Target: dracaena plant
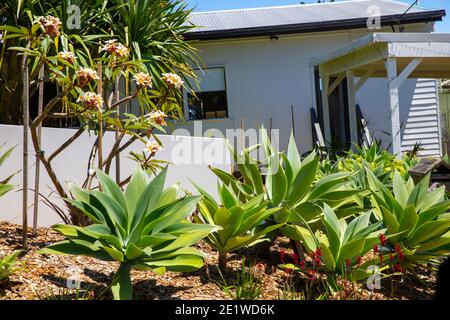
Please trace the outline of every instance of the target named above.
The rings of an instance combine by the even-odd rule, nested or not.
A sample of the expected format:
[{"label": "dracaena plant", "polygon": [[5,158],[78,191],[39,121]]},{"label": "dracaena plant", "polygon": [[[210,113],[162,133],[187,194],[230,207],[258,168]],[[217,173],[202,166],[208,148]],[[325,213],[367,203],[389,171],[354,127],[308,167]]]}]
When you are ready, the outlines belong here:
[{"label": "dracaena plant", "polygon": [[[381,229],[381,222],[371,223],[372,212],[369,211],[352,219],[339,219],[331,207],[325,204],[324,209],[323,221],[324,229],[313,232],[310,228],[300,227],[298,229],[304,246],[307,252],[315,257],[316,267],[320,267],[328,272],[344,272],[346,268],[351,267],[351,263],[355,264],[362,257],[370,251],[378,242],[379,235],[385,231]],[[358,273],[358,277],[364,277],[366,274],[361,267]]]},{"label": "dracaena plant", "polygon": [[263,199],[264,195],[262,194],[251,199],[242,201],[236,193],[229,187],[225,185],[219,185],[219,190],[220,204],[204,190],[197,186],[197,188],[203,197],[198,205],[199,213],[194,218],[197,223],[215,225],[222,228],[206,236],[206,242],[219,252],[219,266],[223,271],[226,267],[227,253],[246,247],[250,247],[258,243],[269,240],[269,234],[281,226],[265,223],[266,220],[279,210],[279,208],[267,209],[268,202]]},{"label": "dracaena plant", "polygon": [[302,160],[293,136],[290,139],[287,152],[281,152],[272,145],[265,129],[261,129],[262,147],[266,158],[263,163],[259,163],[250,156],[252,150],[256,150],[258,146],[245,150],[240,154],[231,149],[243,180],[237,180],[231,175],[218,169],[213,170],[220,179],[234,190],[240,192],[241,197],[252,197],[257,195],[264,194],[264,198],[268,203],[269,208],[282,208],[274,216],[274,224],[286,224],[280,229],[285,235],[294,240],[300,240],[297,227],[310,223],[313,228],[321,226],[320,216],[323,212],[323,204],[327,204],[336,210],[339,216],[348,216],[361,211],[360,205],[356,202],[354,195],[361,192],[357,189],[349,188],[349,178],[353,173],[343,172],[321,177],[319,169],[320,158],[314,151]]},{"label": "dracaena plant", "polygon": [[433,262],[436,258],[450,254],[450,212],[450,200],[446,199],[444,186],[429,192],[430,174],[415,185],[412,179],[403,180],[399,173],[394,174],[392,191],[383,184],[370,170],[366,169],[369,183],[372,191],[374,210],[382,221],[387,230],[389,237],[387,245],[389,249],[402,255],[405,265],[402,266],[410,269],[416,264],[423,264]]},{"label": "dracaena plant", "polygon": [[166,271],[185,272],[193,271],[203,266],[203,254],[192,246],[217,228],[207,224],[193,224],[186,221],[186,217],[191,214],[201,197],[187,196],[180,199],[177,194],[179,190],[175,187],[164,190],[164,186],[167,168],[149,182],[146,174],[139,169],[134,174],[124,193],[112,178],[100,171],[96,171],[103,191],[88,191],[76,187],[71,189],[75,200],[67,200],[92,220],[93,224],[87,227],[82,227],[63,225],[55,225],[53,229],[66,236],[67,240],[51,245],[39,252],[45,254],[59,254],[82,255],[108,261],[116,261],[120,263],[120,267],[114,275],[112,283],[112,292],[115,299],[132,299],[132,285],[130,275],[131,269],[144,270],[152,270],[157,273],[162,273]]}]

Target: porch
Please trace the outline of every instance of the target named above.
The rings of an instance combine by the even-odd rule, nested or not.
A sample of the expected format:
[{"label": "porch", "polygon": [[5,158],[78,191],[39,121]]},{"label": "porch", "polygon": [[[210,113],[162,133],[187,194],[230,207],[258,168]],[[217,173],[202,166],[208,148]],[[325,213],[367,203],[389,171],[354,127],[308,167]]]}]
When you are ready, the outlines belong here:
[{"label": "porch", "polygon": [[[375,33],[355,41],[344,47],[313,62],[311,66],[318,68],[321,90],[321,104],[324,138],[327,142],[331,141],[330,116],[330,96],[346,79],[346,85],[348,108],[348,120],[351,143],[358,143],[358,131],[356,94],[370,78],[387,78],[386,89],[389,94],[389,102],[390,136],[392,140],[392,152],[399,155],[402,153],[402,127],[400,117],[399,89],[406,80],[411,78],[420,79],[431,79],[450,78],[450,33]],[[441,148],[441,141],[439,137],[439,148]],[[439,123],[439,113],[436,119]],[[422,131],[418,130],[418,134]]]}]

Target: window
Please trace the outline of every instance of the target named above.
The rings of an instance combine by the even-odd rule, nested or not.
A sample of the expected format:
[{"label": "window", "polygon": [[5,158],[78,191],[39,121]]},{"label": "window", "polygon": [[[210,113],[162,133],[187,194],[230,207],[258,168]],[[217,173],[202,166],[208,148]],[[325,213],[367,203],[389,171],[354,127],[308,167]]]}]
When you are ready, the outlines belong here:
[{"label": "window", "polygon": [[191,120],[210,119],[219,118],[228,118],[225,72],[224,67],[216,67],[195,71],[199,81],[199,86],[193,85],[194,91],[193,93],[189,93],[187,97],[188,111],[188,119]]}]

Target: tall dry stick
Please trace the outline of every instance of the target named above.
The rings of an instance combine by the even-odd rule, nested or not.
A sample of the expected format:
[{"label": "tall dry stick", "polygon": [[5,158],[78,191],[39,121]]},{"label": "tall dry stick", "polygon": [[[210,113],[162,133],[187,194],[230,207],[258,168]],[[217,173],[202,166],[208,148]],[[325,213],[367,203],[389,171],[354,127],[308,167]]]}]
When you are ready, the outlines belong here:
[{"label": "tall dry stick", "polygon": [[24,56],[22,73],[23,79],[22,97],[23,113],[23,205],[22,212],[23,216],[22,227],[22,233],[23,247],[26,251],[28,247],[27,243],[28,221],[28,139],[29,117],[29,72],[28,61],[27,56]]},{"label": "tall dry stick", "polygon": [[[100,106],[98,112],[98,145],[97,149],[98,153],[98,167],[101,171],[102,170],[103,162],[103,123],[102,110],[102,106]],[[97,69],[99,79],[98,82],[98,94],[103,97],[102,82],[102,65],[98,63],[98,71]]]},{"label": "tall dry stick", "polygon": [[[33,235],[37,235],[38,216],[39,208],[39,200],[40,178],[40,161],[39,156],[36,152],[35,178],[34,199],[34,203],[33,210],[34,208],[33,217]],[[38,107],[38,117],[43,113],[44,95],[44,65],[42,65],[39,72],[39,80]],[[39,144],[41,144],[42,123],[40,123],[37,129],[37,132]]]},{"label": "tall dry stick", "polygon": [[[116,154],[118,155],[115,158],[116,183],[120,183],[121,180],[120,175],[120,154]],[[120,76],[117,76],[115,84],[115,94],[116,102],[120,101],[120,92],[119,88],[120,82]],[[119,131],[119,127],[117,126],[116,125],[115,136],[115,141],[118,142],[120,137]],[[116,117],[117,121],[120,121],[120,105],[118,105],[116,111]]]}]

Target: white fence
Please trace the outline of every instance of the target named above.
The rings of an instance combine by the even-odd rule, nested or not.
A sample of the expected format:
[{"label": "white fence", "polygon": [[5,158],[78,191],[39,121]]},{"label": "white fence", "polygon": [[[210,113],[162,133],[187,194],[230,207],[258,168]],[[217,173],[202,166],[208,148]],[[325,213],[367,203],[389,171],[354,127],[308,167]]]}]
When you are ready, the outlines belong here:
[{"label": "white fence", "polygon": [[[167,180],[168,186],[178,182],[181,183],[181,187],[189,191],[196,191],[189,180],[194,181],[215,195],[218,182],[207,166],[212,165],[228,172],[231,168],[229,155],[226,148],[225,140],[219,139],[192,137],[179,137],[167,135],[158,136],[162,142],[164,150],[159,152],[156,158],[170,162]],[[85,133],[52,162],[56,173],[64,183],[70,183],[81,184],[86,177],[88,156],[96,136]],[[0,144],[6,144],[2,149],[3,153],[7,148],[17,145],[11,156],[0,169],[0,179],[22,169],[22,127],[0,125]],[[17,190],[22,189],[22,172],[19,172],[11,181],[17,188],[0,199],[0,220],[16,223],[22,223],[22,192]],[[44,128],[42,133],[43,149],[48,155],[75,133],[73,129],[64,129]],[[123,179],[137,167],[135,162],[128,158],[128,151],[141,152],[144,146],[140,141],[135,143],[121,155],[121,174]],[[45,227],[61,222],[59,216],[40,200],[38,225]],[[55,194],[53,186],[44,168],[41,166],[40,190],[43,195],[48,196],[56,203],[62,204],[61,199]],[[35,161],[34,150],[30,144],[29,153],[29,189],[34,188],[34,181]],[[105,134],[104,143],[105,154],[109,151],[114,141],[114,133],[110,132]],[[28,220],[31,227],[33,212],[33,192],[29,190],[29,201]],[[113,167],[110,172],[115,172]]]}]

